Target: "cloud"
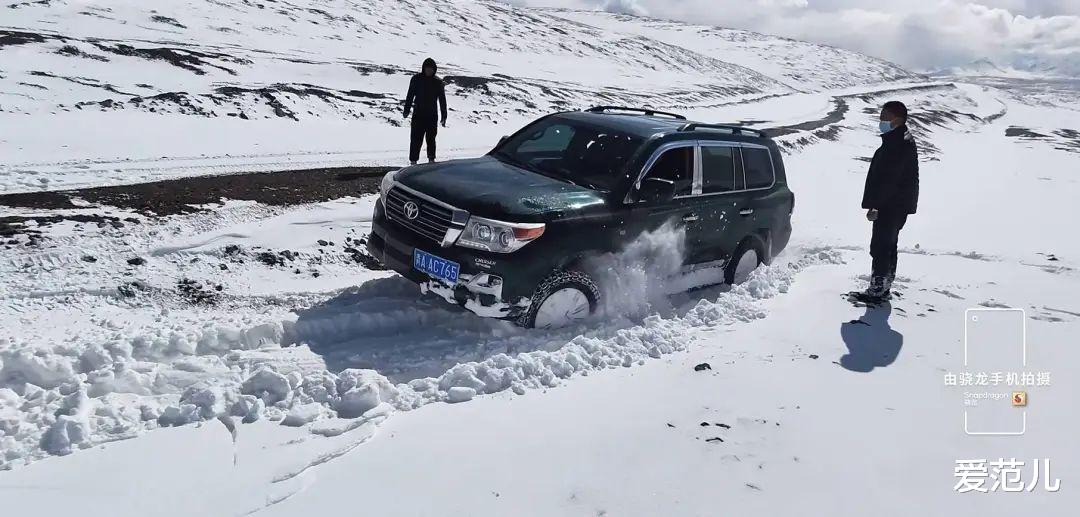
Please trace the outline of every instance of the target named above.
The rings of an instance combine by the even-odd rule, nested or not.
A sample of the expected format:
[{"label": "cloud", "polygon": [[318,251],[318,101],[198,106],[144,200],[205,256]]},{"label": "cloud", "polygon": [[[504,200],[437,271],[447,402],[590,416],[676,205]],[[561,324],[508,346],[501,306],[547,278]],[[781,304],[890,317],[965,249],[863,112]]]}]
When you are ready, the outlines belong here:
[{"label": "cloud", "polygon": [[947,0],[885,3],[867,0],[516,0],[516,4],[591,9],[746,29],[843,47],[891,60],[908,67],[922,70],[961,65],[980,59],[989,59],[1001,65],[1029,69],[1052,69],[1069,75],[1080,76],[1080,0]]}]

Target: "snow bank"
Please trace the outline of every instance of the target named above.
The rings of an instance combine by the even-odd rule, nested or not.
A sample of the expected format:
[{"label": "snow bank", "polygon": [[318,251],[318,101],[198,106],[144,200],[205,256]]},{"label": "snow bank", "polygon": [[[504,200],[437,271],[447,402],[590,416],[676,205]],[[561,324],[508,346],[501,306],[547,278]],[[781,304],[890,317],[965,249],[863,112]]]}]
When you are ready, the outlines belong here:
[{"label": "snow bank", "polygon": [[[755,319],[765,316],[757,301],[785,292],[798,272],[811,265],[840,262],[839,254],[831,250],[813,251],[790,262],[758,269],[747,282],[711,299],[701,299],[682,315],[655,315],[656,309],[672,314],[660,280],[681,262],[682,235],[667,228],[646,235],[622,253],[600,258],[593,263],[605,286],[605,297],[613,301],[587,331],[552,349],[533,349],[527,352],[488,354],[484,360],[458,363],[439,375],[394,384],[383,373],[369,369],[326,370],[326,364],[308,368],[292,359],[275,360],[275,354],[301,353],[306,346],[281,348],[297,338],[293,321],[266,322],[244,330],[213,325],[193,330],[167,328],[98,345],[34,348],[24,343],[6,344],[0,352],[0,469],[50,454],[61,455],[108,441],[134,436],[149,429],[224,418],[250,422],[263,418],[291,426],[304,426],[323,421],[358,418],[374,410],[407,410],[434,402],[465,402],[480,394],[554,386],[574,375],[605,368],[624,367],[688,348],[693,329]],[[649,314],[641,324],[618,328],[628,320],[610,315]],[[397,282],[375,280],[373,289],[396,290]],[[400,317],[396,324],[415,324],[415,317]],[[530,337],[529,331],[519,330],[521,340]],[[552,339],[552,335],[536,335],[532,339]],[[354,328],[344,321],[337,330]]]},{"label": "snow bank", "polygon": [[[765,312],[757,302],[786,292],[798,272],[813,265],[842,263],[841,254],[835,250],[822,249],[813,251],[792,261],[763,267],[753,272],[747,282],[719,295],[714,299],[701,299],[685,316],[663,317],[656,314],[646,317],[642,324],[618,330],[610,335],[590,333],[577,336],[555,351],[538,350],[514,355],[499,354],[483,361],[459,364],[437,378],[418,379],[407,384],[408,389],[421,396],[412,399],[413,404],[449,399],[451,391],[457,388],[467,388],[478,393],[493,393],[509,389],[521,394],[525,389],[557,386],[563,379],[593,370],[632,366],[646,360],[686,349],[691,342],[694,329],[757,319],[765,316]],[[654,249],[648,243],[666,242],[671,233],[661,232],[644,239],[643,249]]]}]

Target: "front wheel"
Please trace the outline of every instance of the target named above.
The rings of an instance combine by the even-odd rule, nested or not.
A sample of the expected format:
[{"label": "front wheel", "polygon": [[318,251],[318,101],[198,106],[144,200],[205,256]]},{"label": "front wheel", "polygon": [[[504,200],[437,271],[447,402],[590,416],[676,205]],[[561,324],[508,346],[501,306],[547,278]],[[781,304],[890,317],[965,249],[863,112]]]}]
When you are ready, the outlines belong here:
[{"label": "front wheel", "polygon": [[528,310],[518,318],[518,323],[527,328],[557,328],[564,327],[583,320],[596,311],[600,296],[598,287],[588,275],[577,271],[556,271],[539,285],[533,295]]}]

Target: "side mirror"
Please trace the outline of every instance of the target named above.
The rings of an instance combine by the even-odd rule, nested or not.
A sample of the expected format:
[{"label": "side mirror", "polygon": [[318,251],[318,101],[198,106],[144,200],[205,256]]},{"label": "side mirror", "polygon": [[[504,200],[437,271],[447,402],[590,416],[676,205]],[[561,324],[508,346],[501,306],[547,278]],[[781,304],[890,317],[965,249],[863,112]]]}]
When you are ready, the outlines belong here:
[{"label": "side mirror", "polygon": [[497,146],[502,146],[509,138],[509,136],[507,135],[503,135],[499,140]]},{"label": "side mirror", "polygon": [[638,200],[648,202],[664,202],[669,201],[675,197],[675,184],[673,181],[661,178],[651,177],[647,177],[642,182],[641,186],[638,191]]}]

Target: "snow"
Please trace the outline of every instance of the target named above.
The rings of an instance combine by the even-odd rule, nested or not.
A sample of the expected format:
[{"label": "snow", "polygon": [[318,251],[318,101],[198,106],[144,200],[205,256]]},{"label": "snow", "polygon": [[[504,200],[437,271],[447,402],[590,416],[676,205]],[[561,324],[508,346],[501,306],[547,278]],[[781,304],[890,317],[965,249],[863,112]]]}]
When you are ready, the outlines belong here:
[{"label": "snow", "polygon": [[[913,506],[956,515],[1065,514],[1079,502],[1070,484],[1080,473],[1070,397],[1080,389],[1076,382],[1080,242],[1072,236],[1078,191],[1075,89],[1062,82],[975,78],[928,81],[854,53],[760,35],[579,11],[528,11],[489,2],[425,2],[414,16],[386,3],[352,4],[321,25],[308,22],[324,15],[282,3],[280,13],[259,15],[252,5],[179,2],[153,8],[188,28],[152,21],[143,2],[39,3],[13,9],[3,23],[67,37],[88,53],[94,35],[151,46],[191,40],[190,49],[228,49],[209,62],[236,69],[236,76],[207,65],[203,76],[161,62],[109,54],[110,62],[54,55],[60,41],[4,46],[3,92],[20,93],[28,76],[50,88],[0,108],[0,181],[11,192],[310,164],[399,163],[404,128],[388,125],[392,102],[350,120],[347,105],[281,98],[300,121],[273,116],[268,105],[245,98],[242,109],[271,118],[208,117],[130,107],[65,112],[57,106],[122,95],[28,72],[73,70],[126,91],[152,76],[152,91],[211,92],[220,85],[311,83],[393,95],[411,70],[358,74],[344,49],[366,49],[368,64],[412,63],[438,38],[419,21],[463,9],[472,24],[447,21],[448,72],[488,77],[507,69],[522,82],[492,87],[506,113],[463,88],[452,92],[481,113],[442,135],[453,155],[472,156],[538,113],[592,103],[598,90],[610,101],[667,107],[703,120],[754,120],[756,126],[815,125],[779,138],[796,203],[789,249],[741,285],[685,290],[662,280],[680,263],[680,234],[669,229],[644,235],[623,252],[596,258],[591,267],[604,292],[601,315],[566,329],[527,330],[422,297],[416,286],[388,272],[365,269],[345,250],[367,238],[374,195],[286,207],[226,200],[195,213],[158,218],[86,203],[65,210],[5,209],[3,215],[106,214],[140,221],[121,228],[72,222],[39,225],[44,244],[0,247],[0,468],[6,511],[37,515],[320,515],[356,510],[379,515],[802,515],[908,515]],[[1028,435],[984,441],[963,435],[958,392],[943,386],[942,374],[961,368],[964,310],[974,307],[1014,307],[1026,310],[1031,368],[1053,371],[1053,386],[1032,391]],[[877,145],[876,109],[892,97],[908,103],[923,158],[920,207],[901,234],[899,296],[886,311],[852,307],[841,295],[866,283],[869,226],[858,206],[866,161]],[[954,459],[997,457],[1050,458],[1063,491],[969,497],[952,492]],[[513,35],[527,22],[550,38],[528,44]],[[747,91],[710,90],[708,82],[721,69],[730,83]],[[822,122],[841,102],[847,107],[839,118]],[[719,274],[707,269],[685,283]]]},{"label": "snow", "polygon": [[395,0],[329,5],[319,0],[267,4],[178,1],[163,7],[130,0],[84,2],[56,0],[45,3],[25,3],[6,9],[4,23],[19,42],[0,47],[6,65],[0,81],[0,192],[16,192],[141,182],[193,175],[335,166],[400,164],[407,153],[408,129],[401,116],[404,89],[425,55],[433,55],[448,81],[451,116],[439,142],[443,158],[474,156],[487,150],[499,137],[544,113],[603,104],[644,105],[681,110],[803,92],[904,81],[918,82],[924,79],[888,63],[847,51],[748,32],[687,27],[688,35],[669,25],[657,30],[569,11],[527,10],[492,1]]}]

